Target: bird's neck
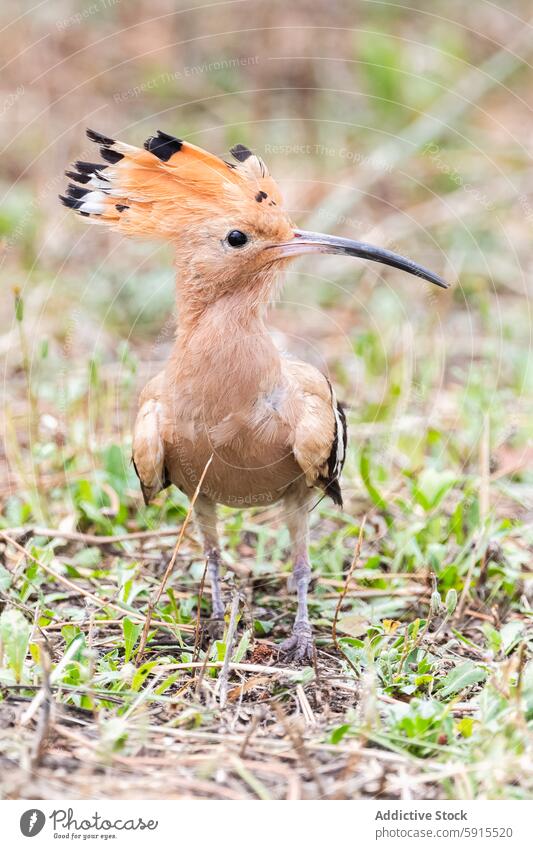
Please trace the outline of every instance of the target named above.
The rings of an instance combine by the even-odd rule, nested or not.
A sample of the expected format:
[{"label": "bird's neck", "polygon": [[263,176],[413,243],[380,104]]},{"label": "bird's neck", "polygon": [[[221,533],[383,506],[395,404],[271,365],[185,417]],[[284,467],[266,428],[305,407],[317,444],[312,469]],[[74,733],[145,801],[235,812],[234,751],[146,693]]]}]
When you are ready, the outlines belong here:
[{"label": "bird's neck", "polygon": [[200,311],[191,312],[183,299],[179,306],[178,330],[174,347],[169,363],[170,372],[175,380],[177,389],[184,386],[191,398],[202,399],[202,416],[216,420],[241,410],[253,403],[260,394],[269,392],[278,384],[281,367],[281,358],[266,327],[264,319],[266,304],[251,303],[238,292],[225,295]]}]

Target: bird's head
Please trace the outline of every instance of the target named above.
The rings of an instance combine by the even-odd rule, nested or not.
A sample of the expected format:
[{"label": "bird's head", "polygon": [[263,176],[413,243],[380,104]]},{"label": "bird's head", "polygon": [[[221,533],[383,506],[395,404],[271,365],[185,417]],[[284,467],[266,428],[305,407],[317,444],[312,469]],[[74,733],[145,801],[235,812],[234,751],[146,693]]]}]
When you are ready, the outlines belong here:
[{"label": "bird's head", "polygon": [[175,244],[179,283],[183,296],[194,296],[198,303],[206,304],[232,293],[250,293],[260,303],[270,292],[277,273],[292,258],[307,253],[331,253],[368,259],[401,269],[445,288],[447,284],[438,276],[405,257],[362,242],[301,230],[295,227],[284,208],[280,192],[261,158],[242,145],[231,148],[233,162],[227,162],[191,144],[161,132],[147,140],[142,150],[89,130],[88,137],[99,145],[103,163],[78,162],[67,174],[73,181],[62,200],[64,204],[92,220],[109,225],[128,235],[165,239]]}]

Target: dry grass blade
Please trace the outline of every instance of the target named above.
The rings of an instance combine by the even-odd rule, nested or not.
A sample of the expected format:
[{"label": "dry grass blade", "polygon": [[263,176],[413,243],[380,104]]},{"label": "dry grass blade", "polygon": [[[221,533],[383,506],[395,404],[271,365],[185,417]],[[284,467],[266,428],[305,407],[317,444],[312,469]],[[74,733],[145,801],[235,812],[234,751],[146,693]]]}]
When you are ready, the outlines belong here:
[{"label": "dry grass blade", "polygon": [[317,720],[308,699],[302,684],[296,684],[296,694],[301,708],[305,723],[307,727],[316,727],[317,723]]},{"label": "dry grass blade", "polygon": [[43,527],[35,525],[7,528],[4,532],[12,537],[34,535],[32,536],[63,539],[67,541],[78,542],[91,546],[104,546],[138,540],[142,541],[157,538],[179,536],[180,530],[167,528],[144,531],[137,531],[123,534],[109,535],[101,535]]},{"label": "dry grass blade", "polygon": [[[244,758],[246,751],[247,747],[256,731],[260,721],[260,713],[257,709],[253,716],[252,720],[246,733],[239,751],[239,757]],[[231,699],[231,693],[230,696]]]}]

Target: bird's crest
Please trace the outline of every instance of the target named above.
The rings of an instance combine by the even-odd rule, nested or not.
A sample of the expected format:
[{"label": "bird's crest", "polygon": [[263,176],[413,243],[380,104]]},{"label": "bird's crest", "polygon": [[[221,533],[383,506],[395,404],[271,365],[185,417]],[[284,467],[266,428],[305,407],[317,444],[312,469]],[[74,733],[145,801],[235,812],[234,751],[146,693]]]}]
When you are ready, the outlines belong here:
[{"label": "bird's crest", "polygon": [[283,200],[262,159],[240,143],[230,150],[236,163],[230,163],[194,145],[160,131],[145,142],[144,149],[134,147],[88,129],[88,138],[99,146],[102,163],[79,161],[66,174],[72,181],[61,200],[68,207],[96,222],[110,225],[129,235],[176,239],[193,219],[200,221],[207,216],[231,215],[235,213],[270,217],[278,213]]}]

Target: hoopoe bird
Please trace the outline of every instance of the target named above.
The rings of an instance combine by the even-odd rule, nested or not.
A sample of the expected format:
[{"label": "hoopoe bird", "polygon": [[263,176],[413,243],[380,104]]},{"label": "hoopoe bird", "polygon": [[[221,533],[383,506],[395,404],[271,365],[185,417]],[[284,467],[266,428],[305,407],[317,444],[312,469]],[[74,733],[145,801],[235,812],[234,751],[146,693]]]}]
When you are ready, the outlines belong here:
[{"label": "hoopoe bird", "polygon": [[261,158],[239,143],[230,150],[235,162],[228,162],[194,145],[160,131],[146,141],[142,150],[88,129],[88,138],[99,146],[102,163],[79,161],[67,175],[72,181],[61,202],[89,220],[110,226],[125,235],[167,240],[174,245],[179,319],[173,350],[165,366],[142,390],[133,436],[133,461],[146,504],[172,483],[191,499],[204,475],[193,509],[203,544],[211,587],[213,621],[223,620],[225,608],[220,585],[221,558],[216,515],[217,503],[230,506],[283,504],[291,542],[292,586],[297,595],[297,611],[291,636],[279,646],[287,658],[302,662],[312,658],[313,642],[307,599],[311,570],[308,548],[309,511],[317,489],[342,506],[339,478],[345,461],[347,436],[345,413],[328,378],[314,367],[280,353],[264,324],[268,308],[279,290],[281,273],[292,259],[307,253],[337,254],[371,260],[403,270],[446,289],[444,280],[411,260],[370,244],[297,229],[284,209],[281,194]]}]

